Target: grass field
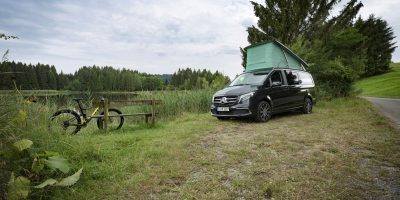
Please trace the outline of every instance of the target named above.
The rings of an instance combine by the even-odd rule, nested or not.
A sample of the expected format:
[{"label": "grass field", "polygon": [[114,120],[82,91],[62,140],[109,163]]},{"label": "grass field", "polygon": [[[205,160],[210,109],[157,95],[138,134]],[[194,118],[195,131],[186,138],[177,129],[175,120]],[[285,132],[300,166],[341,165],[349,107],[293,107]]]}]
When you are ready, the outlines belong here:
[{"label": "grass field", "polygon": [[363,79],[355,83],[355,85],[354,85],[356,89],[361,91],[361,96],[387,97],[391,97],[400,98],[400,63],[392,63],[391,66],[391,71],[387,73]]},{"label": "grass field", "polygon": [[328,102],[320,102],[311,116],[295,113],[282,114],[274,117],[267,123],[256,123],[239,120],[218,121],[207,113],[201,114],[180,113],[174,120],[159,122],[153,129],[140,125],[128,124],[118,131],[104,133],[91,126],[74,137],[47,133],[43,126],[36,124],[46,119],[46,115],[30,115],[34,113],[49,113],[52,108],[37,105],[29,109],[31,122],[20,132],[23,136],[34,140],[34,144],[43,149],[61,152],[63,156],[69,159],[75,169],[84,168],[82,176],[76,185],[68,188],[48,188],[35,195],[50,196],[55,199],[264,199],[366,199],[393,199],[400,198],[400,138],[399,131],[392,128],[385,119],[367,101],[360,99],[341,99]]}]

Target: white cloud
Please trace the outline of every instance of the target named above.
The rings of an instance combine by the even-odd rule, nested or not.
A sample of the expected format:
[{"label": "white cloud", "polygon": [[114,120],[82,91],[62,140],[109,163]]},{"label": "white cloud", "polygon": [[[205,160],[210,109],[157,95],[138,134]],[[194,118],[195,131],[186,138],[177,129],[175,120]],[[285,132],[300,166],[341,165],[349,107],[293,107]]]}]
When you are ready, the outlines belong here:
[{"label": "white cloud", "polygon": [[[10,57],[18,61],[29,62],[38,62],[52,64],[66,72],[73,72],[83,65],[91,65],[125,67],[149,73],[172,73],[179,68],[186,67],[203,68],[221,71],[232,77],[242,71],[239,47],[248,46],[246,27],[257,23],[251,5],[248,0],[178,0],[174,1],[168,0],[151,1],[145,0],[119,1],[46,1],[34,2],[25,0],[18,2],[0,2],[0,30],[5,30],[6,33],[18,35],[21,39],[17,41],[5,42],[0,46],[0,52],[7,48],[11,49]],[[380,6],[376,14],[381,13],[385,20],[389,9],[399,4],[395,1],[391,1],[390,7]],[[367,0],[363,9],[374,7],[377,1]],[[390,20],[397,20],[397,12],[388,16],[389,25],[393,25]],[[8,7],[12,12],[5,11],[4,6]]]}]

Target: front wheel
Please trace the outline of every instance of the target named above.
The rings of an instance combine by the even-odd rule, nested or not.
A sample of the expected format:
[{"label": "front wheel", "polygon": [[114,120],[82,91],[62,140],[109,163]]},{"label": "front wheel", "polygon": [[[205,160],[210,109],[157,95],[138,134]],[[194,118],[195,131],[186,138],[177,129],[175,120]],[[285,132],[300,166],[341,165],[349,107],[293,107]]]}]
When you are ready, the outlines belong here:
[{"label": "front wheel", "polygon": [[[119,110],[114,108],[110,108],[108,111],[109,116],[108,119],[107,128],[111,129],[109,130],[114,130],[119,129],[121,128],[124,122],[124,117],[122,116],[117,116],[122,114],[123,113]],[[97,125],[99,129],[103,129],[105,128],[104,119],[106,118],[102,117],[97,119]],[[104,115],[104,110],[103,112],[99,114],[102,115]]]},{"label": "front wheel", "polygon": [[308,97],[306,98],[305,98],[302,110],[304,114],[310,114],[312,112],[313,104],[312,100]]},{"label": "front wheel", "polygon": [[269,120],[271,118],[272,114],[272,110],[271,106],[268,102],[264,101],[260,101],[256,109],[256,111],[254,115],[254,120],[258,122],[265,122]]},{"label": "front wheel", "polygon": [[51,132],[61,133],[61,132],[72,135],[77,133],[80,130],[81,126],[81,119],[78,113],[72,110],[66,109],[64,110],[60,110],[55,113],[50,117],[50,121],[49,128]]}]

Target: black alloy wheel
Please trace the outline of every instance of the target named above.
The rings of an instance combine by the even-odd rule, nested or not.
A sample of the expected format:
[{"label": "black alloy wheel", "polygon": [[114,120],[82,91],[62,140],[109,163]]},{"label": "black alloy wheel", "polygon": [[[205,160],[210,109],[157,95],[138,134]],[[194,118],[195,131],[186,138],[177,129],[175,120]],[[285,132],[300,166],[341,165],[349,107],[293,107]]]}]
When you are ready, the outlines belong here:
[{"label": "black alloy wheel", "polygon": [[306,114],[310,114],[312,112],[313,104],[312,100],[308,97],[306,99],[305,97],[303,108],[303,113]]},{"label": "black alloy wheel", "polygon": [[270,104],[266,101],[262,101],[258,103],[257,110],[256,109],[255,115],[254,117],[255,121],[260,122],[266,122],[271,118],[272,114],[272,109]]}]

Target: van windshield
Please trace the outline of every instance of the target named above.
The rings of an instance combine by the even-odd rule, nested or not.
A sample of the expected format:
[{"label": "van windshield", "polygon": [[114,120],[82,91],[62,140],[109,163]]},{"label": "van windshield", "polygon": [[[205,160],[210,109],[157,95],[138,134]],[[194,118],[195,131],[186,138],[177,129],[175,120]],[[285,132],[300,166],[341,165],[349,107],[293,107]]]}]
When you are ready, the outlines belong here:
[{"label": "van windshield", "polygon": [[233,80],[229,86],[250,85],[262,85],[264,82],[268,74],[269,73],[245,73],[240,75]]}]

